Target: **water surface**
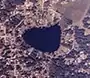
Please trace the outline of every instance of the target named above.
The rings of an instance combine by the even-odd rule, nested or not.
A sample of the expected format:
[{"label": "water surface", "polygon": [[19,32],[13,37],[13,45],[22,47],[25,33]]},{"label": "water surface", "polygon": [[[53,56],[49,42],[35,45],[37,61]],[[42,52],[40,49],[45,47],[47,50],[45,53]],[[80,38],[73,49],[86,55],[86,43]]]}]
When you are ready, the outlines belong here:
[{"label": "water surface", "polygon": [[39,28],[34,28],[25,30],[25,31],[22,36],[25,42],[30,45],[36,49],[37,49],[44,52],[52,52],[58,49],[59,48],[60,40],[61,33],[60,26],[56,25],[48,28],[41,28],[43,29]]}]

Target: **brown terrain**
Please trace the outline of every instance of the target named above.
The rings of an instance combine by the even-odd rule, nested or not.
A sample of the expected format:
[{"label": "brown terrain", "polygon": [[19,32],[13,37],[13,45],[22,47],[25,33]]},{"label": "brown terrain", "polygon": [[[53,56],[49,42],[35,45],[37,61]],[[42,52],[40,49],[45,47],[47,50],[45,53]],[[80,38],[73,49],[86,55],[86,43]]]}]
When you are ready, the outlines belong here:
[{"label": "brown terrain", "polygon": [[[90,0],[24,0],[17,0],[21,3],[16,2],[18,3],[13,2],[15,0],[10,0],[11,2],[10,2],[7,0],[0,0],[0,47],[0,78],[90,78],[90,28],[86,27],[83,26],[87,26],[83,23],[84,18],[86,17],[90,17]],[[52,26],[58,23],[61,29],[62,34],[61,35],[61,43],[59,47],[56,51],[52,53],[47,53],[49,52],[44,53],[35,49],[35,48],[30,46],[25,43],[21,36],[23,32],[27,29],[36,28],[41,28],[48,27]],[[14,19],[10,18],[17,14],[20,14],[16,16],[18,20],[19,18],[19,22],[15,21],[17,20],[11,21]],[[90,18],[88,22],[90,25]],[[24,1],[24,2],[20,2],[22,1]]]}]

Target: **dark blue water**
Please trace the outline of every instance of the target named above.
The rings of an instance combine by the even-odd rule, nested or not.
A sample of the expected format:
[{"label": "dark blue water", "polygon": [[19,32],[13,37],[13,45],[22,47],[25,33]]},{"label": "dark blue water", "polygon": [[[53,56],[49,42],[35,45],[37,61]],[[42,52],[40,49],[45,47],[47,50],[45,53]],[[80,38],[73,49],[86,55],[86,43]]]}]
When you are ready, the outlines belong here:
[{"label": "dark blue water", "polygon": [[26,43],[27,44],[28,44],[35,48],[36,49],[37,49],[44,52],[52,52],[58,49],[59,48],[61,33],[60,26],[56,25],[54,26],[53,26],[49,28],[41,28],[43,29],[39,28],[34,28],[26,30],[25,31],[22,35],[23,38]]}]

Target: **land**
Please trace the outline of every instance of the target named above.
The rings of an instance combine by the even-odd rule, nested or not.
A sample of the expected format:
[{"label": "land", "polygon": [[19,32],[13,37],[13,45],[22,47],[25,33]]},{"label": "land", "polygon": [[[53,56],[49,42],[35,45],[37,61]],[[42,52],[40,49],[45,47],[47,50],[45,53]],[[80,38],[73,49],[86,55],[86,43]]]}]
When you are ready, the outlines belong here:
[{"label": "land", "polygon": [[[12,1],[14,0],[1,0],[0,3],[0,78],[90,78],[90,21],[89,23],[90,19],[88,19],[88,21],[82,21],[87,17],[89,17],[90,18],[90,0],[43,0],[17,0],[21,2],[17,3]],[[57,51],[53,52],[54,53],[44,52],[44,53],[40,51],[35,49],[35,48],[30,46],[25,43],[21,35],[23,34],[26,29],[30,29],[34,27],[40,28],[53,26],[53,25],[57,23],[60,25],[62,33],[61,36],[61,42],[60,46]]]}]

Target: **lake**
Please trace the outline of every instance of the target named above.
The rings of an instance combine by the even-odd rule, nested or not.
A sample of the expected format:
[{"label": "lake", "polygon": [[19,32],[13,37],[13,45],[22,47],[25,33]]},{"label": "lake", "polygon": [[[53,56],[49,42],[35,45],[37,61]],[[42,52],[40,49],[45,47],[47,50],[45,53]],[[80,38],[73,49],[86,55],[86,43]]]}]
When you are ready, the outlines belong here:
[{"label": "lake", "polygon": [[60,44],[61,33],[60,26],[56,24],[55,26],[52,26],[48,28],[43,28],[45,27],[41,28],[34,28],[25,30],[25,31],[22,35],[23,38],[26,44],[30,45],[36,49],[41,51],[44,52],[53,52],[57,50],[59,48]]}]

